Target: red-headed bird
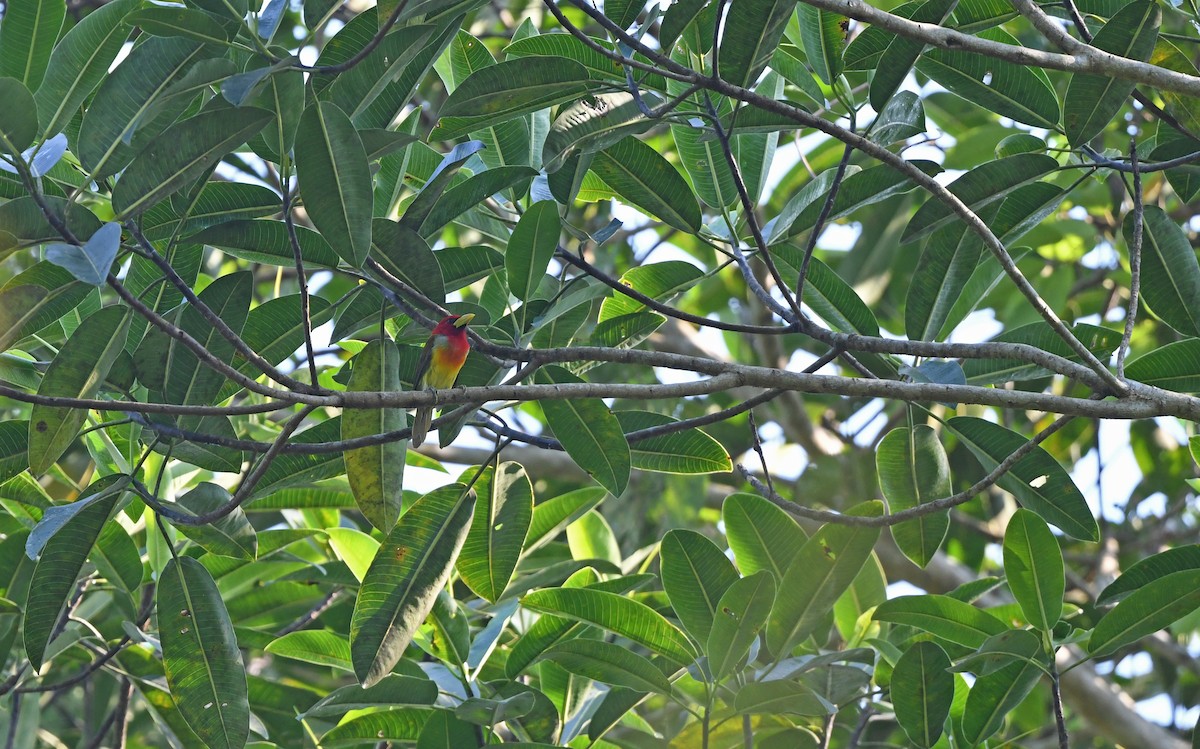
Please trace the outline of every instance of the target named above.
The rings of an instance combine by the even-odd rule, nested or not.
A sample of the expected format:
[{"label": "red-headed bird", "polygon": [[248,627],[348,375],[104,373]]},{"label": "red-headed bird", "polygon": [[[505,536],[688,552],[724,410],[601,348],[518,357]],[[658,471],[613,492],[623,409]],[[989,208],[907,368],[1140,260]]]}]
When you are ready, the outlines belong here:
[{"label": "red-headed bird", "polygon": [[[470,345],[467,335],[467,325],[474,319],[474,313],[444,317],[434,329],[425,345],[417,366],[415,379],[420,389],[445,389],[452,388],[470,350]],[[414,414],[411,436],[411,444],[415,448],[423,443],[430,427],[433,414],[433,406],[418,408]]]}]

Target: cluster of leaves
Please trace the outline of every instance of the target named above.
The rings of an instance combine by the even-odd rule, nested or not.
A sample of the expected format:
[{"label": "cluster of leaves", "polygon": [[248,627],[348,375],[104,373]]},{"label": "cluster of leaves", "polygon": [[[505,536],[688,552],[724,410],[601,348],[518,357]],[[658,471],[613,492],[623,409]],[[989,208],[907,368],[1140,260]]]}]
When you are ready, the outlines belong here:
[{"label": "cluster of leaves", "polygon": [[[834,0],[690,0],[508,7],[477,0],[392,0],[356,13],[334,1],[189,0],[178,6],[111,0],[78,17],[60,0],[7,0],[0,26],[0,692],[0,733],[10,745],[210,746],[631,747],[981,746],[1031,733],[1089,741],[1086,696],[1063,711],[1063,679],[1136,651],[1161,630],[1188,637],[1200,602],[1200,554],[1189,545],[1192,456],[1144,420],[1131,433],[1141,477],[1119,528],[1098,520],[1068,470],[1100,432],[1072,416],[1135,418],[1200,414],[1200,267],[1188,230],[1200,151],[1200,108],[1178,86],[1148,93],[1112,71],[1029,67],[1039,28],[1005,2],[928,0],[897,5],[889,13],[993,46],[991,56],[847,20]],[[1200,82],[1189,51],[1198,40],[1186,14],[1145,0],[1089,0],[1061,9],[1096,50]],[[407,408],[435,402],[413,384],[429,325],[444,313],[473,314],[474,347],[438,422],[441,460],[472,464],[455,482],[429,481],[443,463],[409,448]],[[794,503],[777,493],[752,406],[808,453]],[[1196,674],[1181,666],[1141,687],[1194,705]],[[985,345],[946,341],[986,308],[1003,330]],[[747,495],[729,456],[757,450],[767,485]],[[902,558],[933,571],[957,559],[974,579],[936,589]],[[817,248],[831,221],[856,228],[848,252]],[[1170,500],[1161,522],[1138,518],[1137,503],[1160,492]],[[889,598],[887,585],[910,576],[928,592]],[[877,436],[854,432],[887,398]],[[1109,314],[1125,296],[1131,327],[1124,336]],[[449,448],[460,435],[496,449]],[[689,325],[723,333],[697,344]],[[799,375],[792,352],[823,375]]]}]

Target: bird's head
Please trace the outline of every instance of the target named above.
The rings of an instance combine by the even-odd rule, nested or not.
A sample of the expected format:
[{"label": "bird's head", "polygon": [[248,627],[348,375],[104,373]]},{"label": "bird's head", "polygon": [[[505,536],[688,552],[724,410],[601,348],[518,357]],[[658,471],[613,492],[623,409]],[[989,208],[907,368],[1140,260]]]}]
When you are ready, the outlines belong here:
[{"label": "bird's head", "polygon": [[467,326],[476,316],[472,313],[460,315],[450,315],[443,318],[432,331],[434,335],[443,335],[447,336],[456,335],[463,335]]}]

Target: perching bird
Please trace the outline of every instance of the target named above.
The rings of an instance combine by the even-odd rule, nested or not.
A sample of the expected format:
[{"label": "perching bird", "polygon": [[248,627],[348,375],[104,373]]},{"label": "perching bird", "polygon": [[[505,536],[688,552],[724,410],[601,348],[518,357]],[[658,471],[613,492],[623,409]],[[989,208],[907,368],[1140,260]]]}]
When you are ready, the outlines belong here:
[{"label": "perching bird", "polygon": [[[471,347],[466,334],[467,325],[473,320],[474,314],[468,314],[447,316],[438,323],[425,345],[417,366],[415,379],[421,389],[443,389],[452,387]],[[432,421],[433,406],[417,408],[412,422],[411,443],[413,447],[418,447],[423,443]]]}]

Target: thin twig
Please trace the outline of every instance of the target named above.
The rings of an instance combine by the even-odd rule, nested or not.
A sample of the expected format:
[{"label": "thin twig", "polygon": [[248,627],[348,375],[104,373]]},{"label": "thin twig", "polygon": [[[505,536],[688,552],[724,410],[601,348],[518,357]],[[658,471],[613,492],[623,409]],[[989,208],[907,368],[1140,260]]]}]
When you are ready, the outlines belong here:
[{"label": "thin twig", "polygon": [[1051,658],[1050,669],[1053,707],[1058,738],[1059,749],[1069,749],[1069,737],[1065,723],[1059,674],[1056,663]]},{"label": "thin twig", "polygon": [[311,303],[301,247],[296,231],[293,213],[293,194],[285,190],[283,198],[283,208],[285,224],[293,254],[298,283],[300,290],[302,323],[304,336],[305,347],[310,375],[310,384],[314,387],[318,386],[318,376],[312,339]]},{"label": "thin twig", "polygon": [[282,386],[305,393],[317,393],[323,391],[314,383],[310,385],[299,381],[281,372],[246,343],[228,324],[197,296],[190,286],[162,256],[145,236],[134,221],[126,221],[125,226],[139,243],[149,259],[158,267],[198,314],[234,347],[236,351],[252,363],[264,374]]},{"label": "thin twig", "polygon": [[1139,173],[1136,139],[1130,138],[1130,162],[1132,169],[1132,183],[1131,195],[1133,203],[1133,220],[1132,235],[1129,245],[1129,255],[1131,276],[1127,309],[1123,335],[1118,351],[1116,365],[1117,377],[1125,378],[1125,363],[1135,326],[1139,304],[1141,273],[1141,256],[1144,228],[1144,210],[1140,172]]},{"label": "thin twig", "polygon": [[776,493],[768,464],[762,446],[757,424],[755,418],[753,408],[747,411],[748,421],[748,425],[752,438],[752,443],[753,449],[759,458],[763,473],[767,481],[767,488],[772,494]]},{"label": "thin twig", "polygon": [[[797,280],[796,293],[797,302],[802,304],[804,288],[811,260],[815,250],[818,239],[831,212],[854,150],[853,146],[847,144],[844,149],[843,155],[839,163],[829,192],[823,204],[816,222],[810,231],[809,237],[806,243],[802,262]],[[851,121],[849,131],[854,133],[853,111],[851,111]]]},{"label": "thin twig", "polygon": [[356,66],[374,51],[400,19],[401,15],[408,5],[408,0],[401,0],[398,4],[366,45],[351,57],[341,63],[321,66],[307,66],[295,64],[288,67],[290,69],[307,73],[324,74],[332,75],[344,72]]}]

